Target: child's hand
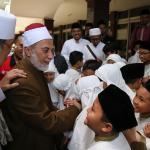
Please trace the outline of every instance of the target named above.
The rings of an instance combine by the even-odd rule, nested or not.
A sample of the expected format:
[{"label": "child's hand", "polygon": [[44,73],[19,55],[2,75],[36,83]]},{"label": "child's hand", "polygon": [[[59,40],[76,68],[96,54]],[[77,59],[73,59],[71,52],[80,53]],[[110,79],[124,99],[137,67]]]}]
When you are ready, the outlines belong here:
[{"label": "child's hand", "polygon": [[150,138],[150,123],[149,123],[145,125],[144,129],[144,133],[146,137]]},{"label": "child's hand", "polygon": [[67,98],[66,100],[65,98],[64,105],[67,107],[72,106],[76,106],[80,111],[81,109],[81,104],[77,101],[80,101],[78,99],[74,99],[73,97],[73,99]]}]

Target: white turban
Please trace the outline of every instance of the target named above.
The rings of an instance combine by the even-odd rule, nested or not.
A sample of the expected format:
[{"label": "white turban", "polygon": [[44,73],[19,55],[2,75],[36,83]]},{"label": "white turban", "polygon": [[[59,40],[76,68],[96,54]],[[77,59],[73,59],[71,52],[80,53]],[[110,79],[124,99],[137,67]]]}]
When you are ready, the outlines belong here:
[{"label": "white turban", "polygon": [[113,60],[115,62],[122,62],[122,58],[117,54],[111,54],[107,57],[106,62],[109,60]]},{"label": "white turban", "polygon": [[85,108],[86,106],[90,106],[93,102],[99,93],[103,90],[103,86],[102,81],[101,83],[97,76],[93,75],[90,76],[88,76],[80,78],[77,84],[77,88],[79,92],[80,98],[81,98],[82,108]]},{"label": "white turban", "polygon": [[34,24],[29,24],[31,25],[27,26],[23,35],[23,43],[24,47],[27,47],[32,45],[42,40],[47,39],[52,39],[52,37],[47,29],[43,24],[37,23],[32,23]]},{"label": "white turban", "polygon": [[69,90],[69,89],[71,86],[71,81],[70,81],[68,76],[65,74],[59,74],[55,79],[54,78],[53,85],[56,89],[65,91]]},{"label": "white turban", "polygon": [[13,15],[7,12],[4,12],[6,11],[0,9],[0,39],[5,39],[5,40],[9,39],[13,39],[14,37],[15,31],[16,21],[16,17]]},{"label": "white turban", "polygon": [[101,30],[98,28],[93,28],[89,30],[89,36],[94,36],[101,35]]},{"label": "white turban", "polygon": [[109,85],[109,84],[113,84],[120,88],[120,89],[125,90],[126,85],[121,73],[120,69],[119,68],[116,64],[106,64],[102,66],[97,70],[95,71],[95,75],[98,76],[98,77]]}]

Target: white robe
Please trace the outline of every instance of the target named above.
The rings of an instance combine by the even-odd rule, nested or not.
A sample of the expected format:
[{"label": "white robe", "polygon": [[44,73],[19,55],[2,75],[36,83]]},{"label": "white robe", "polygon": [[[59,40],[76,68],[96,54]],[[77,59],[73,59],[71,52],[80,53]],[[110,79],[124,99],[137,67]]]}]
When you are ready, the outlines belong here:
[{"label": "white robe", "polygon": [[141,63],[141,61],[139,57],[139,53],[137,51],[135,54],[128,59],[128,64],[137,63]]},{"label": "white robe", "polygon": [[[91,43],[90,42],[89,46],[93,52],[96,56],[98,58],[103,61],[105,60],[105,55],[103,51],[103,47],[106,45],[104,43],[100,42],[96,47]],[[88,49],[86,45],[83,50],[84,56],[84,60],[86,61],[87,60],[94,59],[95,61],[95,59],[91,53]]]},{"label": "white robe", "polygon": [[113,140],[111,141],[101,141],[95,142],[94,140],[93,144],[86,150],[131,150],[131,149],[124,136],[122,133],[119,133],[119,136]]},{"label": "white robe", "polygon": [[[94,138],[95,134],[88,126],[84,124],[84,120],[86,119],[87,114],[87,110],[93,103],[98,94],[102,91],[102,87],[101,83],[97,77],[93,75],[91,76],[84,77],[80,79],[79,78],[78,84],[79,96],[80,94],[83,109],[81,113],[78,116],[76,120],[74,128],[72,137],[68,145],[68,149],[71,150],[86,150],[87,148],[92,142]],[[85,89],[86,88],[88,89]]]},{"label": "white robe", "polygon": [[143,132],[144,126],[148,123],[150,123],[150,117],[145,118],[141,118],[139,113],[135,113],[136,118],[138,123],[138,127],[137,125],[136,130],[140,132],[146,139],[146,145],[148,150],[150,150],[150,138],[147,138],[144,134],[144,130]]},{"label": "white robe", "polygon": [[70,53],[74,51],[78,51],[83,53],[83,50],[84,46],[89,44],[90,42],[87,40],[81,38],[79,41],[79,43],[76,42],[75,39],[72,38],[72,39],[65,41],[65,42],[62,49],[61,54],[62,55],[64,56],[68,64],[69,64],[69,59]]},{"label": "white robe", "polygon": [[144,77],[150,76],[150,64],[146,65],[145,64],[145,68]]},{"label": "white robe", "polygon": [[57,91],[54,87],[52,83],[48,83],[48,86],[50,93],[51,100],[54,106],[57,106],[55,107],[60,108],[58,107],[59,101],[59,95]]},{"label": "white robe", "polygon": [[72,68],[68,69],[65,73],[67,76],[68,74],[68,78],[69,77],[71,82],[75,82],[76,80],[80,78],[81,75],[80,72],[79,72],[76,70]]}]

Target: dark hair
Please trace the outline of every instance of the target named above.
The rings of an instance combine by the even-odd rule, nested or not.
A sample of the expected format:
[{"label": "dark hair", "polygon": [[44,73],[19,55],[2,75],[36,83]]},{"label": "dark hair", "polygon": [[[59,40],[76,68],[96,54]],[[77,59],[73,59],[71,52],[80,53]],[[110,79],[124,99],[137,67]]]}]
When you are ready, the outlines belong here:
[{"label": "dark hair", "polygon": [[150,13],[150,11],[147,9],[143,9],[140,14],[141,15],[149,15]]},{"label": "dark hair", "polygon": [[21,35],[22,37],[22,33],[18,33],[20,34],[16,34],[14,40],[15,43]]},{"label": "dark hair", "polygon": [[89,27],[93,28],[93,24],[89,22],[90,23],[86,23],[85,26],[85,27]]},{"label": "dark hair", "polygon": [[66,61],[64,57],[65,56],[57,55],[54,57],[54,64],[56,67],[59,73],[59,74],[64,73],[65,73],[68,68],[67,62]]},{"label": "dark hair", "polygon": [[102,62],[98,62],[97,60],[88,60],[84,63],[83,67],[82,71],[83,69],[83,71],[89,69],[94,71],[98,69],[102,64]]},{"label": "dark hair", "polygon": [[145,49],[150,50],[150,43],[149,45],[150,41],[141,41],[140,44],[140,48],[141,48]]},{"label": "dark hair", "polygon": [[100,19],[97,24],[97,26],[104,25],[106,26],[107,25],[105,21],[102,19]]},{"label": "dark hair", "polygon": [[80,24],[78,23],[73,23],[71,27],[71,29],[73,29],[78,28],[82,30],[82,28]]},{"label": "dark hair", "polygon": [[135,78],[137,79],[124,79],[126,84],[133,84],[140,78]]},{"label": "dark hair", "polygon": [[108,52],[112,52],[113,54],[113,52],[117,53],[119,49],[119,47],[117,43],[116,42],[112,42],[110,43],[105,45],[103,49],[103,51],[106,55]]},{"label": "dark hair", "polygon": [[78,51],[74,51],[72,52],[71,52],[69,57],[69,61],[72,66],[76,64],[78,61],[82,61],[83,59],[83,53]]},{"label": "dark hair", "polygon": [[150,93],[150,79],[145,83],[143,83],[143,87],[147,89],[147,91],[149,91]]}]

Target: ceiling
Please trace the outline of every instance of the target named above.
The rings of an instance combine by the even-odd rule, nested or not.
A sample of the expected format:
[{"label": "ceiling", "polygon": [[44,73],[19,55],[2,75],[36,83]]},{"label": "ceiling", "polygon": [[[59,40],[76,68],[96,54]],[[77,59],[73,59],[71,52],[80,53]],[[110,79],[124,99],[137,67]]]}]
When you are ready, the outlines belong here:
[{"label": "ceiling", "polygon": [[87,16],[87,5],[85,0],[11,0],[11,3],[10,12],[19,17],[39,18],[44,18],[46,17],[54,19],[54,24],[55,26],[67,24],[74,22],[78,20],[85,20]]}]

